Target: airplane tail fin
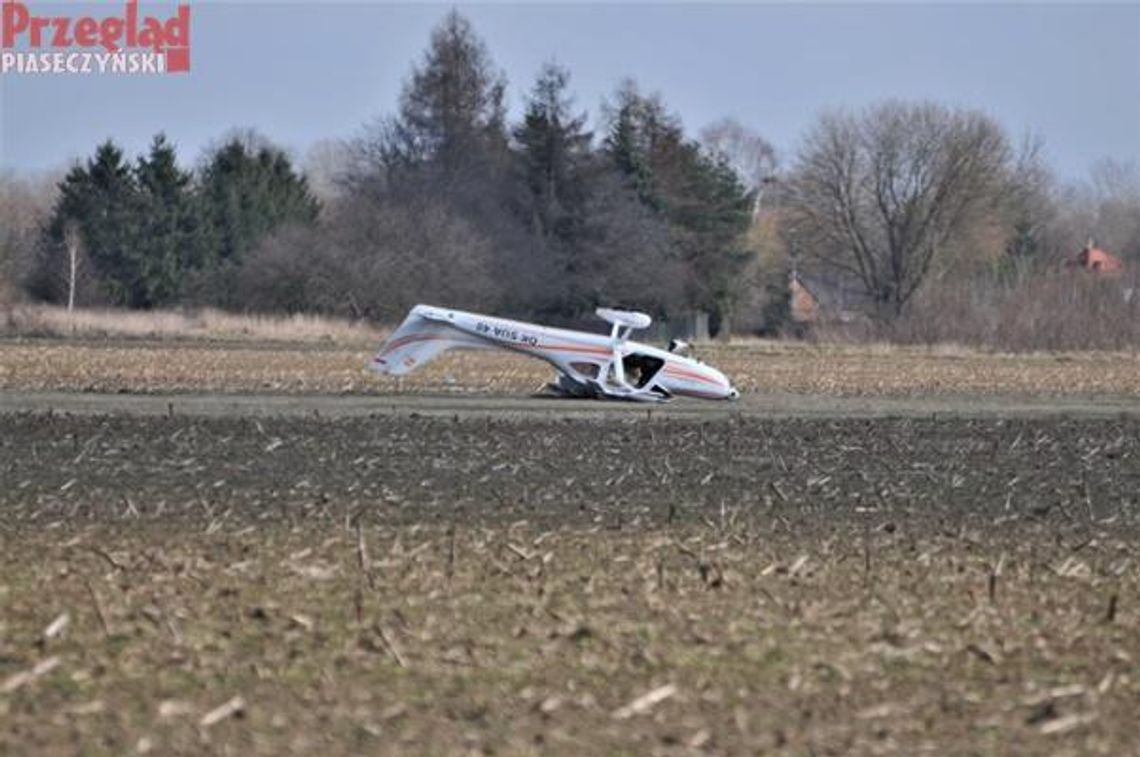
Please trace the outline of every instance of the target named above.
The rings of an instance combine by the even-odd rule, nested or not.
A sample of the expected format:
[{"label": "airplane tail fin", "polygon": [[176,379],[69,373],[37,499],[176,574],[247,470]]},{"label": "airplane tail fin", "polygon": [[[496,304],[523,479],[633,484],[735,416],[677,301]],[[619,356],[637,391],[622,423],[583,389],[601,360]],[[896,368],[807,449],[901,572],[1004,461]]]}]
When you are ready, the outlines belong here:
[{"label": "airplane tail fin", "polygon": [[446,312],[423,305],[416,305],[397,330],[390,335],[369,365],[372,370],[379,373],[394,376],[404,375],[433,360],[447,350],[457,348],[486,348],[486,344],[476,337],[469,335],[449,324]]}]

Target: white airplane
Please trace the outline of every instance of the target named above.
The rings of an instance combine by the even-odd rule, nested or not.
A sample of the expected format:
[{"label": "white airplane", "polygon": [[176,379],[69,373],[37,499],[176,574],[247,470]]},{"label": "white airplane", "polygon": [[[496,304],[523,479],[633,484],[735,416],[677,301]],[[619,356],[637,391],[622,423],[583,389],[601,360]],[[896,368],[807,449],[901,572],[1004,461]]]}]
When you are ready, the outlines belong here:
[{"label": "white airplane", "polygon": [[562,329],[424,305],[416,305],[371,361],[371,370],[392,376],[406,375],[449,349],[504,349],[538,358],[552,365],[559,374],[547,388],[557,396],[660,402],[679,396],[713,399],[736,399],[739,394],[722,372],[688,356],[688,344],[674,340],[668,351],[628,340],[630,332],[647,328],[653,320],[645,313],[599,307],[596,314],[613,325],[609,335]]}]

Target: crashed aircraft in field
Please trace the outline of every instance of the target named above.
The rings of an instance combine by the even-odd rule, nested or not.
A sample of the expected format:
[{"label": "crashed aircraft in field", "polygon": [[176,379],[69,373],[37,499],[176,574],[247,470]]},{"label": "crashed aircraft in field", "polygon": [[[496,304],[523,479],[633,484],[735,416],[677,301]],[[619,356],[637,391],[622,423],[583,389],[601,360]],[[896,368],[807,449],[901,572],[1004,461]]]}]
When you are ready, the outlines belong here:
[{"label": "crashed aircraft in field", "polygon": [[371,361],[372,371],[398,377],[411,372],[450,349],[505,349],[542,360],[554,366],[558,376],[547,388],[557,396],[660,402],[679,396],[713,399],[737,399],[738,393],[723,373],[689,356],[688,345],[675,340],[668,351],[629,340],[631,332],[649,327],[653,320],[645,313],[600,307],[595,313],[613,326],[609,335],[562,329],[425,305],[416,305]]}]

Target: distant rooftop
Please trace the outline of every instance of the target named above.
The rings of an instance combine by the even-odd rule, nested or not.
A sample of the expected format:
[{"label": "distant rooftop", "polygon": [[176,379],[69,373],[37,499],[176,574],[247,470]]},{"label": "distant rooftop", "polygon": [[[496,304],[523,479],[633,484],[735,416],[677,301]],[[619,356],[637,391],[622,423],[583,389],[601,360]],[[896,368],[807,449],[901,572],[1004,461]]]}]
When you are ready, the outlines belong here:
[{"label": "distant rooftop", "polygon": [[1067,267],[1079,267],[1083,269],[1100,273],[1118,273],[1124,270],[1124,262],[1115,256],[1095,246],[1091,239],[1086,246],[1071,260],[1067,262]]}]

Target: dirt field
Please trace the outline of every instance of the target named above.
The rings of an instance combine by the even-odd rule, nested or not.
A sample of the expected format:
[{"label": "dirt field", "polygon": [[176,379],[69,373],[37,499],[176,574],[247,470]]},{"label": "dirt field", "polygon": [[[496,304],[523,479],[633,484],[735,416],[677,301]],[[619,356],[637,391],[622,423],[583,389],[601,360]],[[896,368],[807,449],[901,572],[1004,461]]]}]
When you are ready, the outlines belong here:
[{"label": "dirt field", "polygon": [[760,344],[706,347],[702,354],[746,390],[740,403],[679,402],[660,407],[531,399],[528,393],[550,376],[542,364],[489,353],[456,354],[399,383],[368,375],[364,345],[235,340],[0,340],[0,754],[719,753],[944,753],[1119,754],[1134,752],[1140,677],[1140,360],[1129,354],[1006,356],[964,352]]},{"label": "dirt field", "polygon": [[252,417],[4,414],[0,425],[0,754],[138,753],[323,754],[392,753],[932,753],[1124,754],[1135,750],[1135,713],[1140,710],[1140,421],[1135,417],[764,418],[751,416],[499,414]]},{"label": "dirt field", "polygon": [[[516,395],[529,393],[550,379],[552,369],[537,361],[496,352],[451,353],[404,379],[387,379],[370,374],[365,368],[374,348],[303,343],[100,340],[69,342],[53,339],[0,339],[0,390],[173,393],[200,392],[373,395],[413,394]],[[925,397],[955,395],[971,397],[1077,397],[1140,402],[1140,353],[1064,353],[1045,355],[1002,355],[957,350],[824,346],[761,342],[752,344],[701,346],[699,356],[724,371],[744,394],[769,393],[837,397]]]}]

